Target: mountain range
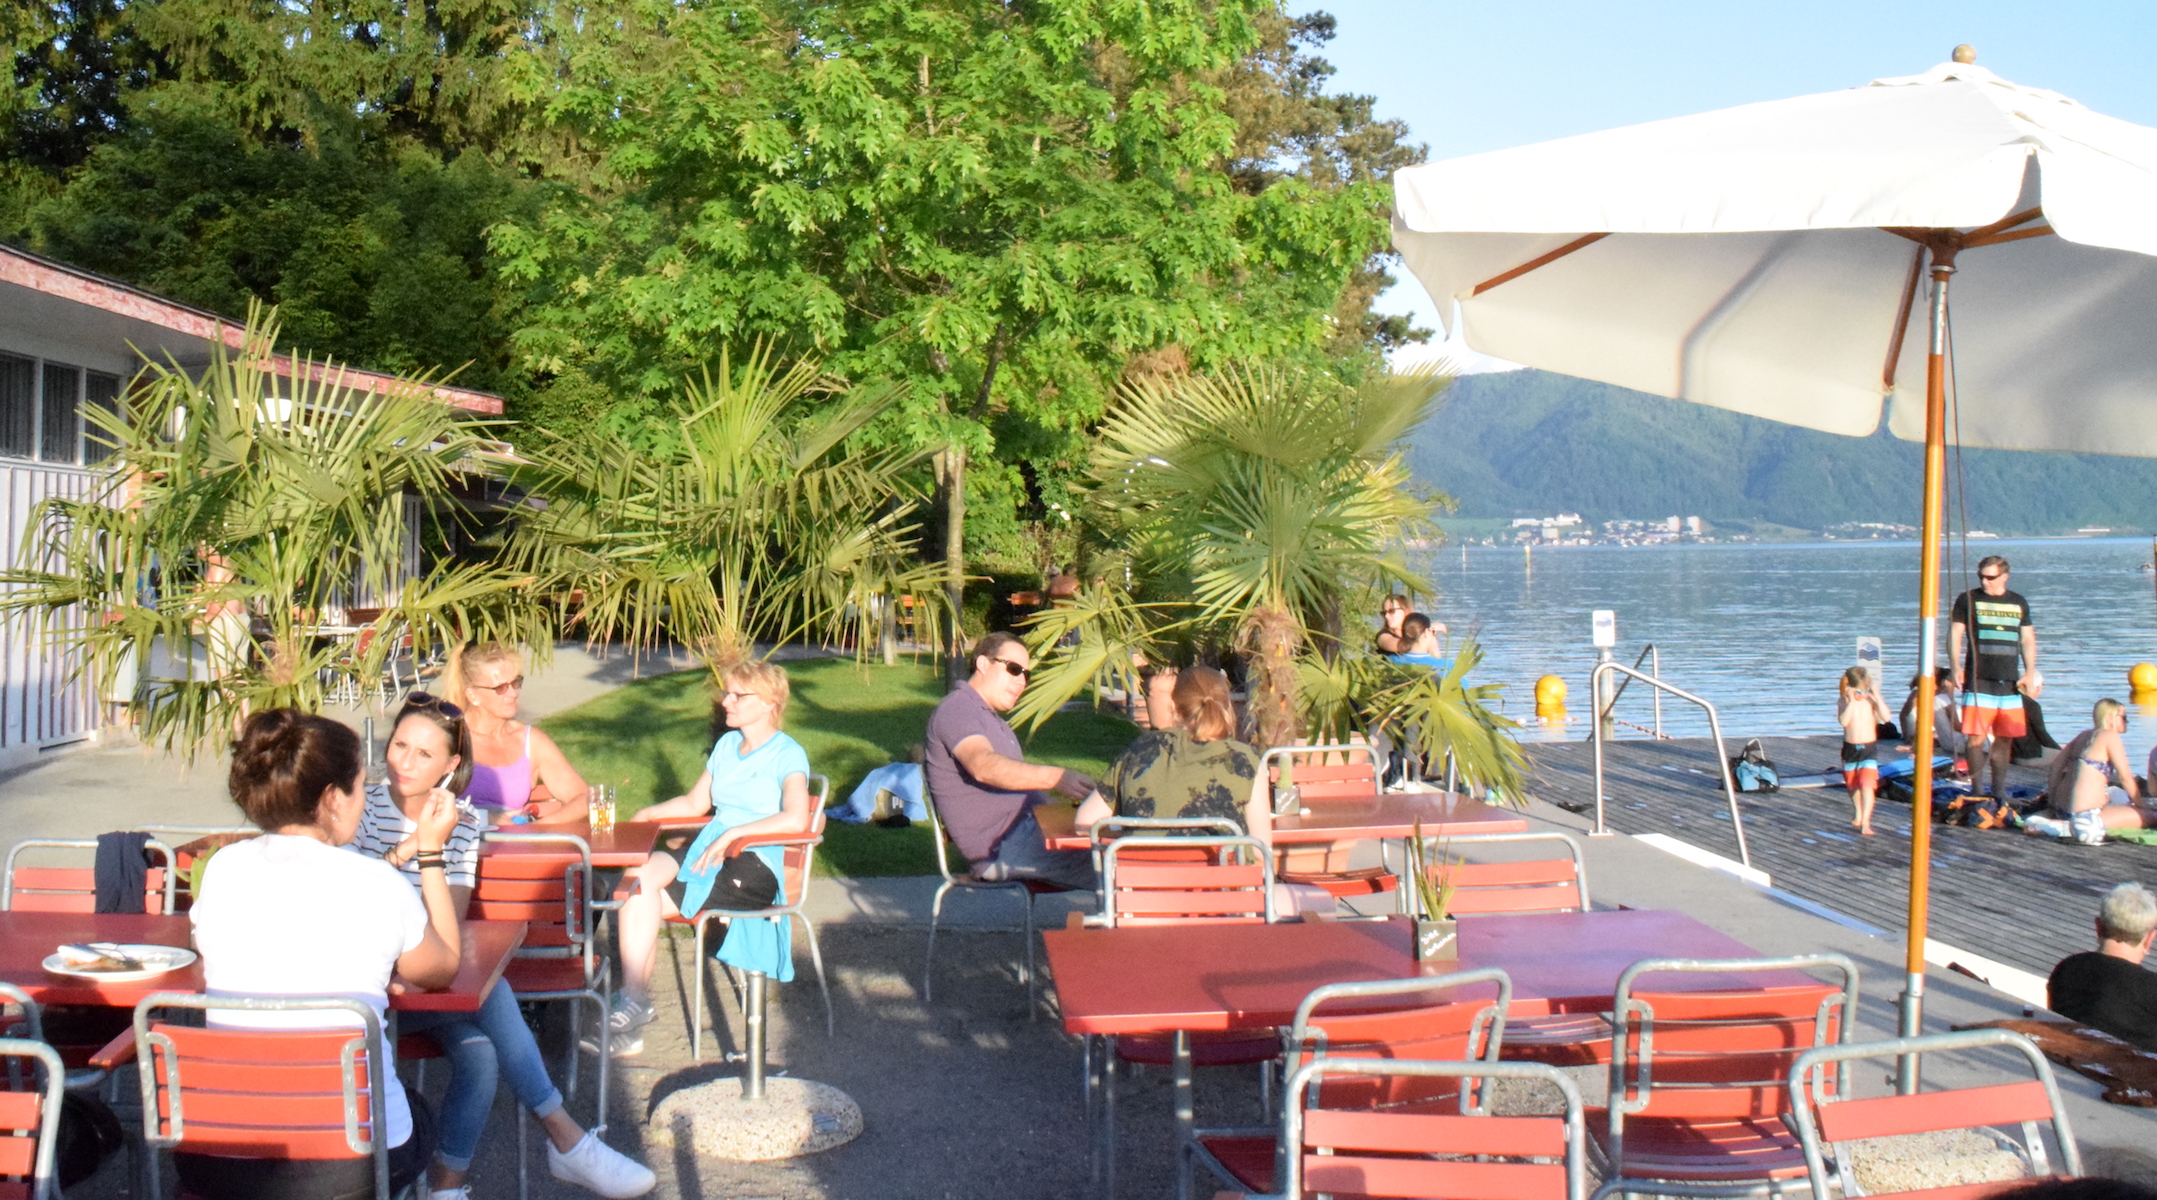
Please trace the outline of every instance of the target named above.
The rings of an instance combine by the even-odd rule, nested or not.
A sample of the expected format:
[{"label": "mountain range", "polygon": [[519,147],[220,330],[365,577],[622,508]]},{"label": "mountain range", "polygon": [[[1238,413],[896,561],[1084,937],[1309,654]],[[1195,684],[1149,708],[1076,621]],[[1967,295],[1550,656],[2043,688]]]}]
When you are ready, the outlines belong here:
[{"label": "mountain range", "polygon": [[[1449,389],[1439,410],[1413,434],[1407,456],[1418,481],[1453,496],[1460,517],[1497,518],[1578,512],[1592,522],[1696,514],[1712,522],[1764,521],[1811,531],[1849,522],[1917,523],[1922,448],[1881,431],[1862,439],[1835,435],[1536,370],[1461,376]],[[1949,523],[1962,524],[1954,480],[1966,483],[1968,527],[2009,535],[2061,534],[2096,525],[2124,533],[2157,530],[2157,459],[1992,450],[1955,451],[1949,448]]]}]

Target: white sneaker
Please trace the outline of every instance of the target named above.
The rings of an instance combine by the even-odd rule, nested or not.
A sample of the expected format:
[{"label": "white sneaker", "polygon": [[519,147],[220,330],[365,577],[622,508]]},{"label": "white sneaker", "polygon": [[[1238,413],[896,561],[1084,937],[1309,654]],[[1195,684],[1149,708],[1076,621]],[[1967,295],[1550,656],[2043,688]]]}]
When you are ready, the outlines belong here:
[{"label": "white sneaker", "polygon": [[634,1161],[607,1145],[594,1132],[589,1132],[567,1153],[557,1150],[550,1141],[546,1147],[550,1172],[555,1179],[576,1184],[598,1195],[618,1200],[645,1195],[656,1186],[656,1177],[650,1169]]}]

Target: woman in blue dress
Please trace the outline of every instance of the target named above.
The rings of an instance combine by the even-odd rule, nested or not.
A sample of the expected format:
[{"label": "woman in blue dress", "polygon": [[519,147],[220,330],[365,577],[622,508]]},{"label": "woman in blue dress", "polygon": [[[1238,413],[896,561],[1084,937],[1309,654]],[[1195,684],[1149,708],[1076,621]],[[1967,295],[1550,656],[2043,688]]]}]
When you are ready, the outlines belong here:
[{"label": "woman in blue dress", "polygon": [[[784,671],[766,662],[747,662],[726,671],[720,705],[730,730],[713,747],[703,772],[685,795],[650,806],[637,815],[638,820],[696,818],[710,812],[711,820],[686,848],[663,842],[642,865],[628,873],[638,886],[618,914],[623,983],[609,1018],[609,1052],[618,1058],[635,1055],[643,1049],[642,1027],[652,1020],[650,989],[660,931],[666,918],[708,910],[756,910],[784,902],[781,847],[735,848],[748,836],[806,834],[813,826],[806,754],[800,744],[779,729],[791,691]],[[718,957],[735,967],[785,981],[793,978],[790,933],[787,921],[732,922]]]}]

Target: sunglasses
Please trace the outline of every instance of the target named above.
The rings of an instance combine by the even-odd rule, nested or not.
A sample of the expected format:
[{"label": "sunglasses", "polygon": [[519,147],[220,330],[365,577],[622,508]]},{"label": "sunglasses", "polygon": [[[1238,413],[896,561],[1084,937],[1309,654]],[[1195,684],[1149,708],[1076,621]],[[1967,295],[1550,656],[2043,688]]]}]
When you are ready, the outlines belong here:
[{"label": "sunglasses", "polygon": [[494,685],[485,685],[467,684],[468,689],[475,691],[488,691],[499,696],[510,690],[521,690],[526,677],[520,674],[510,680]]},{"label": "sunglasses", "polygon": [[1997,572],[1993,573],[1980,573],[1979,578],[1984,581],[1992,581],[2002,579],[2007,577],[2007,572]]},{"label": "sunglasses", "polygon": [[995,658],[990,661],[1002,666],[1011,676],[1023,679],[1030,679],[1030,667],[1024,666],[1010,660]]},{"label": "sunglasses", "polygon": [[464,713],[459,706],[424,691],[416,691],[409,694],[404,703],[404,707],[409,710],[427,710],[436,711],[451,719],[461,719]]}]

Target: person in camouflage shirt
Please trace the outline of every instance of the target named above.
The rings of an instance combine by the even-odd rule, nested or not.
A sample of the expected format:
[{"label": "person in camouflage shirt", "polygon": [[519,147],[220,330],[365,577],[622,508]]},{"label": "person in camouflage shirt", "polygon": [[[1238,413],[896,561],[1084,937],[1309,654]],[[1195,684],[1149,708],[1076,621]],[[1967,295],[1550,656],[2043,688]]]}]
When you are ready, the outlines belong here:
[{"label": "person in camouflage shirt", "polygon": [[1149,681],[1149,711],[1156,715],[1157,728],[1142,734],[1110,769],[1076,816],[1081,830],[1110,815],[1159,818],[1226,818],[1247,832],[1260,756],[1255,748],[1234,738],[1235,717],[1226,676],[1216,669],[1200,666],[1181,671],[1162,670]]}]

